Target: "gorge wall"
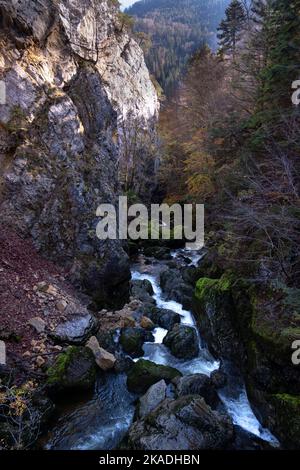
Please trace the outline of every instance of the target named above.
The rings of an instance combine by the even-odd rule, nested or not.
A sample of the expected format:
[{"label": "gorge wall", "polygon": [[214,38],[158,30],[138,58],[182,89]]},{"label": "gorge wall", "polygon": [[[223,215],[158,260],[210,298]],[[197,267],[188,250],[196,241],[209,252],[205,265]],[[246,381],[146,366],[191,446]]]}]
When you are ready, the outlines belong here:
[{"label": "gorge wall", "polygon": [[[2,222],[23,235],[32,237],[37,248],[43,254],[67,267],[74,282],[80,283],[88,293],[92,293],[98,304],[103,305],[118,301],[126,291],[126,285],[130,276],[128,258],[119,241],[101,241],[96,238],[96,208],[101,203],[115,202],[120,191],[119,164],[122,152],[124,127],[134,120],[139,122],[146,134],[153,135],[159,107],[157,96],[146,68],[142,51],[134,40],[126,31],[119,16],[117,2],[110,0],[18,0],[12,1],[0,0],[1,23],[0,38],[0,77],[6,88],[6,101],[0,107],[0,209]],[[138,165],[145,165],[142,152]],[[151,175],[155,163],[147,167]]]}]

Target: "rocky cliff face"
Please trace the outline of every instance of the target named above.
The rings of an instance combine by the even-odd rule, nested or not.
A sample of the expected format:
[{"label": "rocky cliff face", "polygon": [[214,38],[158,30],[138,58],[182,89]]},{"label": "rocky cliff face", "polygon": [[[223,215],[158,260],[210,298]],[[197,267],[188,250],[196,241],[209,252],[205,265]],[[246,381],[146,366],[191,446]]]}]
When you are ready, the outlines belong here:
[{"label": "rocky cliff face", "polygon": [[33,237],[36,247],[51,258],[69,267],[74,280],[80,281],[87,291],[92,293],[100,305],[117,301],[126,291],[126,283],[130,276],[127,257],[119,241],[99,241],[95,234],[97,206],[101,203],[114,202],[120,191],[118,169],[122,146],[122,134],[129,120],[139,121],[145,132],[151,135],[158,111],[158,100],[145,65],[142,51],[133,39],[127,34],[118,17],[118,7],[114,0],[0,0],[1,25],[0,36],[0,80],[5,83],[6,97],[4,104],[0,104],[0,208],[2,221],[28,236]]}]

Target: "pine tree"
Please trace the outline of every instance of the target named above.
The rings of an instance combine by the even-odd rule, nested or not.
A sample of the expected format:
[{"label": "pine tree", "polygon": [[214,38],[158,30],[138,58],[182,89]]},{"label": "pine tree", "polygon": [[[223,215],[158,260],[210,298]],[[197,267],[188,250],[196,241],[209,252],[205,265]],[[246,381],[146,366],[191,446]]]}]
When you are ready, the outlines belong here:
[{"label": "pine tree", "polygon": [[268,64],[263,72],[264,86],[262,91],[264,100],[269,108],[279,107],[289,109],[291,108],[291,85],[294,80],[299,79],[300,73],[299,53],[300,47],[300,0],[292,0],[288,2],[285,0],[274,0],[274,12],[270,19],[270,30],[273,38],[272,47],[270,50]]},{"label": "pine tree", "polygon": [[246,16],[244,8],[241,2],[237,0],[232,0],[225,12],[225,18],[220,24],[218,29],[219,33],[217,36],[219,40],[221,51],[227,54],[232,55],[234,59],[235,57],[237,45],[246,22]]}]

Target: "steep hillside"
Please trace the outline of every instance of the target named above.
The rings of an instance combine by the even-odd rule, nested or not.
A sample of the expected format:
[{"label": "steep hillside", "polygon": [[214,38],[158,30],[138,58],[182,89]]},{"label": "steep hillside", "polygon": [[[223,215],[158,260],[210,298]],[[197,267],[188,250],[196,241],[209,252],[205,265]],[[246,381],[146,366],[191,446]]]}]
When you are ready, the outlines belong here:
[{"label": "steep hillside", "polygon": [[182,74],[189,58],[204,43],[209,44],[213,49],[216,45],[216,31],[229,0],[141,0],[128,9],[127,13],[134,16],[136,20],[135,27],[136,31],[148,34],[152,41],[152,46],[146,53],[146,61],[149,68],[167,94],[171,93]]}]

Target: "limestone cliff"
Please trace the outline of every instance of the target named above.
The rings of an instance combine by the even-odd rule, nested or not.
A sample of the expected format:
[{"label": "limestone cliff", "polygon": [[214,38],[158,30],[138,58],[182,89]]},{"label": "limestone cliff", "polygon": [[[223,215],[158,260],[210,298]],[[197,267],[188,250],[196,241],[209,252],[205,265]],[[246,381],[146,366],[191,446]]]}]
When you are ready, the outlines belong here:
[{"label": "limestone cliff", "polygon": [[[125,290],[129,275],[128,259],[119,241],[100,241],[95,237],[96,209],[101,202],[114,202],[120,193],[119,166],[122,150],[124,129],[132,120],[140,122],[144,133],[152,134],[159,107],[155,90],[151,82],[141,49],[122,25],[118,15],[118,2],[110,0],[0,0],[1,27],[0,34],[0,80],[5,83],[6,95],[4,104],[0,104],[0,208],[2,222],[33,238],[36,247],[44,254],[68,267],[74,280],[80,282],[88,292],[92,293],[99,304],[117,302]],[[139,165],[146,165],[141,156]]]}]

